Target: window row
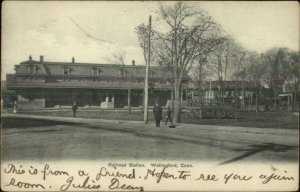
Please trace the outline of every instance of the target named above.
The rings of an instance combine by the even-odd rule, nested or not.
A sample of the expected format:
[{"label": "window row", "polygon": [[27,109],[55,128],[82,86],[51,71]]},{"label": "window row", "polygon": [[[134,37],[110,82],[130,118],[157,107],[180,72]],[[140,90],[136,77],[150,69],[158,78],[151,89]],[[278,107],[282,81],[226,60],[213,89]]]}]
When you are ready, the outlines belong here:
[{"label": "window row", "polygon": [[[30,65],[28,66],[27,67],[27,72],[31,74],[38,73],[42,69],[38,66]],[[125,69],[119,69],[118,73],[120,77],[124,77],[132,75],[133,73]],[[96,76],[102,76],[100,75],[104,72],[100,69],[95,67],[92,67],[91,70],[91,75]],[[62,74],[65,75],[69,75],[73,73],[74,69],[73,69],[70,67],[63,67],[62,70]],[[149,75],[151,76],[149,77],[153,77],[157,74],[155,72],[151,70]]]}]

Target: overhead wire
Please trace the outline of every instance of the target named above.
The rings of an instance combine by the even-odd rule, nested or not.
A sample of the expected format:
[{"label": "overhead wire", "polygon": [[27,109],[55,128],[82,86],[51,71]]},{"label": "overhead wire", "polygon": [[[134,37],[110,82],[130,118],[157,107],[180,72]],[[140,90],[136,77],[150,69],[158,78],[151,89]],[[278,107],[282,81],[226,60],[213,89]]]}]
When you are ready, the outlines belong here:
[{"label": "overhead wire", "polygon": [[75,26],[77,26],[77,28],[79,28],[81,32],[83,32],[86,36],[95,40],[103,42],[112,43],[111,41],[106,40],[95,37],[82,28],[69,14],[68,17]]}]

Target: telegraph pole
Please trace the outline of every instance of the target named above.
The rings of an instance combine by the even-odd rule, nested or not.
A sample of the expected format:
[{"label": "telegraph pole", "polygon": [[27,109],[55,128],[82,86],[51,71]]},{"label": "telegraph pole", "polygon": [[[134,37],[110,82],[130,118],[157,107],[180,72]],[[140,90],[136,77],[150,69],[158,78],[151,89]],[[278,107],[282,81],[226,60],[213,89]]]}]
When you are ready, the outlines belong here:
[{"label": "telegraph pole", "polygon": [[148,124],[148,108],[149,88],[149,75],[150,59],[150,51],[151,53],[150,47],[151,43],[150,39],[151,35],[151,15],[149,16],[148,33],[148,56],[146,64],[146,68],[145,83],[144,89],[145,89],[144,106],[144,120],[145,124]]}]

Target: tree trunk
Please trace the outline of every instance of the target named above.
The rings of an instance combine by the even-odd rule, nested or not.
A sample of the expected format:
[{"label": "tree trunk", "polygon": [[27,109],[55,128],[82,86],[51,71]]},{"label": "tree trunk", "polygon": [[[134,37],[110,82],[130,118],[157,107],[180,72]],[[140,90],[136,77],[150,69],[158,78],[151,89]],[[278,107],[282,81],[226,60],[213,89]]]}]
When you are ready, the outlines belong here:
[{"label": "tree trunk", "polygon": [[295,92],[293,101],[292,106],[293,104],[293,111],[296,111],[298,109],[299,105],[296,104],[300,102],[298,102],[299,100],[299,96],[298,91],[299,93],[298,89],[299,85],[299,81],[298,80],[295,84],[294,90]]},{"label": "tree trunk", "polygon": [[276,88],[274,88],[273,95],[273,101],[274,111],[278,111],[278,99],[277,92]]},{"label": "tree trunk", "polygon": [[260,90],[259,88],[256,88],[256,96],[255,101],[256,99],[255,104],[256,112],[258,112],[259,108],[258,110],[259,106],[259,102]]},{"label": "tree trunk", "polygon": [[244,110],[245,108],[245,91],[244,84],[244,80],[242,80],[242,90],[241,97],[242,95],[241,104],[241,109]]},{"label": "tree trunk", "polygon": [[175,83],[174,88],[174,114],[173,118],[174,123],[180,123],[181,109],[181,90],[180,83]]},{"label": "tree trunk", "polygon": [[131,114],[131,90],[132,89],[128,88],[128,113]]},{"label": "tree trunk", "polygon": [[174,90],[172,87],[171,92],[171,108],[174,109]]}]

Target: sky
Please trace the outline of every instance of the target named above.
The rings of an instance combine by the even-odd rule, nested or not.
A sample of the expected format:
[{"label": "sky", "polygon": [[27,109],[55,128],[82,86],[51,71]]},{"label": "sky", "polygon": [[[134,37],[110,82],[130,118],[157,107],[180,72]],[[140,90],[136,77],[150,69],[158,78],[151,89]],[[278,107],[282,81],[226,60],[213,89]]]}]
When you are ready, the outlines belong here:
[{"label": "sky", "polygon": [[[62,2],[56,1],[5,1],[2,6],[1,49],[1,79],[4,80],[7,73],[14,73],[14,65],[27,60],[30,54],[34,60],[39,60],[39,56],[43,55],[45,61],[71,62],[71,58],[75,57],[75,62],[94,63],[107,63],[106,58],[115,52],[126,52],[125,63],[130,64],[134,58],[137,65],[144,64],[143,55],[135,31],[135,27],[142,23],[147,23],[150,13],[153,18],[152,26],[158,29],[162,22],[157,18],[156,11],[161,4],[170,4],[174,2],[159,2],[155,1],[143,2],[135,1],[131,2],[87,1],[66,1]],[[217,23],[221,25],[225,31],[247,49],[259,52],[263,52],[273,47],[286,47],[299,52],[299,6],[296,1],[292,2],[258,2],[202,1],[196,2],[187,2],[199,9],[207,11]]]}]

